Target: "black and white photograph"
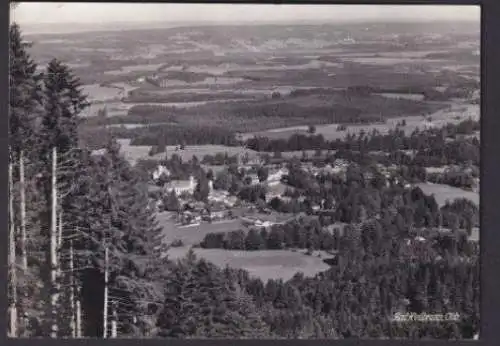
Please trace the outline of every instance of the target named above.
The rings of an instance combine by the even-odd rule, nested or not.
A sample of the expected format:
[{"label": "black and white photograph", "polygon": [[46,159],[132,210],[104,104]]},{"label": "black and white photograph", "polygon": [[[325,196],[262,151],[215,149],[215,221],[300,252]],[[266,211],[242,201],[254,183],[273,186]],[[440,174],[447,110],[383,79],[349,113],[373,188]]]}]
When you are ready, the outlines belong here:
[{"label": "black and white photograph", "polygon": [[481,8],[473,5],[355,5],[257,4],[19,2],[11,4],[9,31],[9,152],[8,289],[7,334],[9,338],[168,339],[480,339],[480,245],[479,188],[480,184]]}]

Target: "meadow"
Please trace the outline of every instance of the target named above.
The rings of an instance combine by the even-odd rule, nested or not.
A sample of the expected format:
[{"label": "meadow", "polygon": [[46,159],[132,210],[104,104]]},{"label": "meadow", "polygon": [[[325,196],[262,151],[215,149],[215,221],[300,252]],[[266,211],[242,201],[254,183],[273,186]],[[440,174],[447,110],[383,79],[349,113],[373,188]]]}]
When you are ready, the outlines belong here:
[{"label": "meadow", "polygon": [[112,70],[106,71],[103,73],[107,74],[116,75],[120,75],[127,74],[131,72],[153,72],[158,70],[163,64],[141,64],[137,65],[129,65],[121,67],[121,69],[117,70]]},{"label": "meadow", "polygon": [[470,200],[479,206],[479,193],[477,192],[468,191],[458,188],[447,185],[442,184],[424,183],[420,183],[415,185],[420,187],[424,193],[424,194],[431,195],[433,194],[439,206],[445,205],[446,201],[452,201],[459,198],[465,198]]},{"label": "meadow", "polygon": [[[173,146],[166,146],[166,153],[161,153],[153,156],[152,159],[162,159],[166,157],[171,158],[175,154],[179,156],[184,161],[189,161],[195,156],[201,161],[205,155],[214,155],[218,153],[226,153],[230,156],[238,155],[242,155],[248,152],[248,157],[251,159],[257,157],[258,153],[255,151],[241,147],[234,147],[219,145],[204,145],[192,146],[188,145],[182,150],[175,150],[179,147]],[[130,146],[128,147],[134,148],[134,146]]]},{"label": "meadow", "polygon": [[208,223],[204,222],[199,225],[186,225],[188,226],[178,225],[176,221],[172,219],[175,213],[167,212],[160,212],[162,213],[157,213],[156,218],[162,228],[163,226],[163,242],[166,244],[170,244],[175,241],[181,241],[184,245],[189,246],[198,245],[204,238],[206,234],[218,232],[230,232],[245,228],[245,227],[240,219],[228,220],[218,222]]},{"label": "meadow", "polygon": [[88,97],[88,101],[92,103],[93,102],[100,102],[111,101],[116,100],[124,96],[121,90],[117,88],[100,86],[99,84],[91,84],[89,85],[83,85],[83,91]]},{"label": "meadow", "polygon": [[[196,255],[209,261],[222,268],[228,266],[234,268],[247,270],[253,276],[258,277],[264,281],[271,279],[279,279],[288,280],[301,271],[306,276],[313,276],[320,272],[328,270],[330,266],[323,262],[322,257],[305,255],[301,252],[297,252],[286,250],[237,251],[233,250],[209,249],[194,248],[193,250]],[[168,249],[167,255],[172,259],[181,258],[189,251],[189,247],[181,247]]]},{"label": "meadow", "polygon": [[[151,146],[136,146],[130,145],[130,139],[119,139],[117,140],[121,147],[121,151],[125,157],[131,164],[135,164],[139,160],[143,159],[150,160],[161,160],[167,158],[171,158],[174,154],[179,156],[185,162],[190,161],[195,155],[201,162],[205,155],[214,155],[218,153],[226,153],[230,156],[248,154],[249,159],[260,157],[265,154],[272,156],[275,154],[271,152],[257,152],[253,150],[242,147],[237,147],[218,145],[209,145],[187,146],[182,150],[179,150],[177,146],[166,146],[166,152],[160,153],[150,156],[149,153]],[[303,151],[287,151],[281,153],[283,158],[301,158],[303,155]],[[224,166],[213,166],[205,165],[206,169],[212,169],[215,173],[224,169]],[[317,154],[315,150],[306,150],[305,152],[308,157],[312,157]],[[144,126],[140,124],[128,124],[131,129],[142,127]],[[122,126],[127,127],[127,124]]]}]

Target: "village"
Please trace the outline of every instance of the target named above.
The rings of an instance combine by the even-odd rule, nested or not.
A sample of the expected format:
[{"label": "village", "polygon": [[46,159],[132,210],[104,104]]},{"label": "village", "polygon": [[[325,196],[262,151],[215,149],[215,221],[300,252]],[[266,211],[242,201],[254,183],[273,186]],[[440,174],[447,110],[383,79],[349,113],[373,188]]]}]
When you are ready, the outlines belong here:
[{"label": "village", "polygon": [[[265,193],[264,198],[253,203],[226,189],[214,188],[214,176],[207,180],[208,192],[206,200],[197,200],[194,196],[200,181],[191,174],[187,180],[172,179],[172,173],[165,165],[159,164],[150,174],[150,181],[149,190],[152,204],[156,212],[163,215],[168,214],[178,228],[187,228],[210,224],[214,226],[218,224],[222,225],[230,223],[236,227],[249,228],[269,228],[275,225],[283,224],[297,216],[290,213],[278,213],[270,208],[271,201],[292,202],[294,188],[286,183],[289,170],[286,163],[268,165],[257,159],[246,161],[240,157],[236,170],[243,176],[242,180],[247,187],[262,188]],[[350,163],[343,159],[338,159],[332,164],[327,164],[319,167],[309,162],[301,162],[301,169],[306,173],[316,177],[321,174],[334,174],[344,179]],[[410,183],[406,183],[397,175],[398,167],[394,165],[387,167],[378,164],[379,172],[383,172],[388,187],[390,179],[394,184],[402,184],[406,189],[411,187]],[[324,199],[316,203],[312,203],[309,210],[314,214],[318,215],[324,212],[331,212],[335,210],[335,200],[328,204]],[[373,179],[373,174],[365,171],[364,176],[367,182]],[[306,201],[306,196],[295,196],[299,203]],[[259,176],[259,170],[266,170],[266,177]]]}]

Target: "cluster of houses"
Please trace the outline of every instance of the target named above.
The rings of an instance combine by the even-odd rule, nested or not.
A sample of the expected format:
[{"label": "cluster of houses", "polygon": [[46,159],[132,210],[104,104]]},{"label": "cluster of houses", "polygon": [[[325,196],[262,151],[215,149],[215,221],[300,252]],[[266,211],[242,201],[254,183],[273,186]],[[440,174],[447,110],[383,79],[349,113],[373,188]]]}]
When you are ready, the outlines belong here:
[{"label": "cluster of houses", "polygon": [[[165,166],[159,165],[152,173],[152,178],[156,183],[160,182],[158,190],[162,192],[162,195],[174,193],[178,197],[181,204],[185,206],[184,211],[179,215],[182,224],[195,224],[204,221],[214,221],[227,219],[233,217],[231,210],[235,207],[246,203],[239,200],[238,197],[230,195],[228,191],[214,189],[212,180],[208,181],[209,188],[208,203],[198,202],[194,202],[192,197],[195,191],[197,183],[196,179],[192,175],[186,180],[170,180],[171,173]],[[268,175],[266,181],[261,182],[255,170],[255,166],[250,166],[246,165],[239,168],[246,172],[246,177],[251,179],[250,184],[252,185],[265,184],[267,188],[266,197],[266,202],[270,202],[273,198],[278,198],[284,202],[290,201],[292,198],[286,195],[287,185],[282,183],[282,178],[289,174],[289,170],[283,166],[268,166],[271,170]],[[345,175],[350,164],[347,160],[338,159],[334,163],[321,167],[314,167],[313,165],[303,164],[302,169],[316,176],[320,174],[328,173]],[[389,177],[397,184],[405,183],[397,176],[398,167],[394,165],[387,167],[378,164],[378,169],[387,179],[387,184],[390,185]],[[325,210],[324,200],[322,203],[312,206],[314,211],[319,212]],[[365,172],[364,177],[367,181],[371,180],[374,175],[370,172]],[[163,198],[155,203],[158,210],[162,208]],[[405,187],[409,188],[411,184],[405,184]],[[160,181],[165,178],[165,184]],[[256,224],[254,226],[258,227],[263,226]]]}]

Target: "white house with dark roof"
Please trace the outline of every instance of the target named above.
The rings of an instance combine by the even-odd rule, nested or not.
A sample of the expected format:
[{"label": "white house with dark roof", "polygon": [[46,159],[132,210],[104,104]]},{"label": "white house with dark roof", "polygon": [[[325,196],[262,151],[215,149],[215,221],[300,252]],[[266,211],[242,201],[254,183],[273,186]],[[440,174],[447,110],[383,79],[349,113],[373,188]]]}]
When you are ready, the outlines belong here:
[{"label": "white house with dark roof", "polygon": [[191,175],[189,180],[175,180],[171,181],[165,185],[165,190],[170,194],[173,190],[177,196],[185,193],[189,194],[193,194],[196,186],[196,182],[193,176],[192,177]]}]

